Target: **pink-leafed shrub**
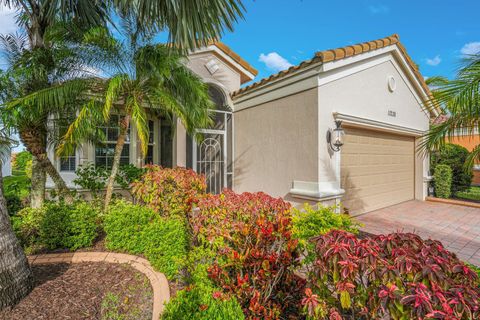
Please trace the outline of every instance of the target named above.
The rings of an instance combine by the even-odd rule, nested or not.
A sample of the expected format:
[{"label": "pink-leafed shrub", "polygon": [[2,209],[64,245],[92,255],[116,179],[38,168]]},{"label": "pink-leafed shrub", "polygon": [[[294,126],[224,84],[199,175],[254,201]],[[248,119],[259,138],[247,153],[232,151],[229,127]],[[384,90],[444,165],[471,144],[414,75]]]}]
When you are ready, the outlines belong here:
[{"label": "pink-leafed shrub", "polygon": [[273,198],[263,193],[250,193],[236,194],[226,189],[222,195],[210,195],[200,200],[198,207],[192,214],[190,221],[196,245],[206,247],[217,252],[216,257],[208,271],[210,277],[215,284],[226,292],[234,295],[242,307],[247,319],[284,319],[299,311],[301,294],[305,285],[293,272],[297,264],[297,241],[292,238],[292,219],[290,209],[290,204],[280,199]]},{"label": "pink-leafed shrub", "polygon": [[311,319],[322,319],[332,307],[340,314],[349,318],[362,319],[480,319],[480,292],[477,275],[454,255],[446,250],[439,241],[423,240],[418,236],[410,233],[396,233],[359,240],[352,234],[342,231],[333,231],[313,240],[316,245],[316,259],[313,271],[309,274],[306,295],[303,300],[304,310]]},{"label": "pink-leafed shrub", "polygon": [[146,166],[146,172],[142,175],[140,179],[132,184],[132,194],[136,200],[144,204],[164,216],[169,216],[176,215],[185,216],[192,208],[192,207],[206,191],[206,185],[205,178],[201,175],[196,174],[193,170],[179,167],[173,168],[164,168],[154,165]]}]

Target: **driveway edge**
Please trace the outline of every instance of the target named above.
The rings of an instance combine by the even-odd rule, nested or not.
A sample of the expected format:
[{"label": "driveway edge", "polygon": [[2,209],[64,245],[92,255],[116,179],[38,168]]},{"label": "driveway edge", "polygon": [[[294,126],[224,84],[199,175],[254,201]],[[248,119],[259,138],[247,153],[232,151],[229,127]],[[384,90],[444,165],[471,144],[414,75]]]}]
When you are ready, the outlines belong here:
[{"label": "driveway edge", "polygon": [[453,199],[447,199],[432,197],[426,197],[426,201],[442,203],[448,204],[457,205],[475,208],[480,208],[480,203],[471,202],[469,201],[465,201]]}]

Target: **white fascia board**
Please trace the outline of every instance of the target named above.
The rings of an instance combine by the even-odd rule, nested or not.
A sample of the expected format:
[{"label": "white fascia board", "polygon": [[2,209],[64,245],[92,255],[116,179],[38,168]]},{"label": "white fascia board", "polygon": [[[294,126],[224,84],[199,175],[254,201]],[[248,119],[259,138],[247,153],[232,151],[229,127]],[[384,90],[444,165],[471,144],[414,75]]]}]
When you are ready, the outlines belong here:
[{"label": "white fascia board", "polygon": [[348,124],[364,128],[378,129],[378,130],[407,135],[418,137],[423,136],[426,132],[424,131],[406,127],[395,125],[388,123],[369,119],[355,116],[341,113],[334,112],[333,115],[335,119],[340,120],[346,124]]},{"label": "white fascia board", "polygon": [[205,48],[202,48],[193,52],[188,55],[190,56],[194,56],[200,54],[209,52],[213,51],[220,56],[229,63],[233,65],[243,73],[251,80],[253,80],[256,76],[242,66],[237,62],[217,47],[214,45],[212,45]]}]

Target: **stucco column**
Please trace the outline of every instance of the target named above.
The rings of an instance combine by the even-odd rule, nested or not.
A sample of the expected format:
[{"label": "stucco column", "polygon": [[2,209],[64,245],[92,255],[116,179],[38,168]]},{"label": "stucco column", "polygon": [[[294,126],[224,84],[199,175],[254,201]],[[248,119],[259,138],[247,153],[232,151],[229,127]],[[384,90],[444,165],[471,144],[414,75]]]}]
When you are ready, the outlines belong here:
[{"label": "stucco column", "polygon": [[173,146],[174,148],[174,157],[173,162],[174,166],[186,167],[186,153],[187,137],[185,128],[179,119],[177,119],[177,122],[175,134]]}]

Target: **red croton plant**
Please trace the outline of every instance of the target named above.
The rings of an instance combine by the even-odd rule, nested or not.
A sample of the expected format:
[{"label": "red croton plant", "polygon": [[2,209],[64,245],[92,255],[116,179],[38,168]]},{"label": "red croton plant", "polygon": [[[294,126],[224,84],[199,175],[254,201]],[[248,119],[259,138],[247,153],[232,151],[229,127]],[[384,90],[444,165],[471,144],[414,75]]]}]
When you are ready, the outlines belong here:
[{"label": "red croton plant", "polygon": [[193,205],[197,202],[201,195],[205,194],[206,190],[206,184],[204,176],[196,174],[193,170],[180,167],[172,168],[165,168],[155,165],[147,165],[145,172],[137,182],[132,183],[132,194],[137,201],[143,203],[163,216],[179,215],[184,217],[191,210]]},{"label": "red croton plant", "polygon": [[294,275],[293,271],[298,265],[298,260],[296,255],[297,241],[292,239],[291,234],[292,223],[291,219],[290,204],[280,199],[273,198],[263,193],[249,193],[237,194],[226,189],[222,195],[209,195],[199,201],[198,208],[192,214],[190,221],[196,244],[206,246],[215,250],[218,254],[213,265],[208,269],[210,278],[226,292],[233,294],[242,306],[247,319],[286,319],[299,314],[301,305],[300,301],[305,282]]},{"label": "red croton plant", "polygon": [[409,233],[397,233],[360,240],[350,233],[339,231],[332,231],[326,235],[315,238],[317,259],[312,274],[308,276],[309,281],[306,296],[303,300],[304,309],[311,319],[323,319],[331,310],[326,309],[333,307],[346,318],[351,319],[480,319],[480,291],[477,275],[443,247],[440,242],[432,240],[423,240],[416,235]]}]

